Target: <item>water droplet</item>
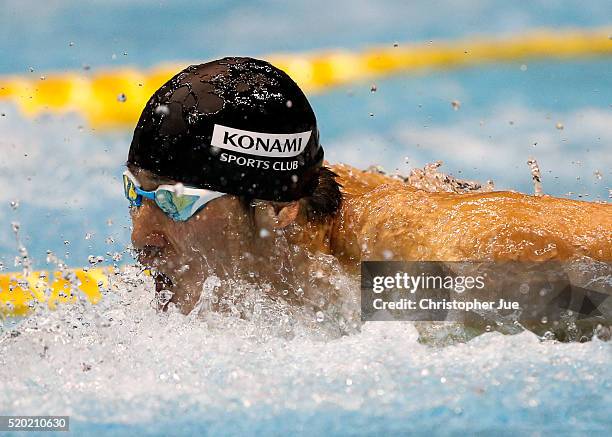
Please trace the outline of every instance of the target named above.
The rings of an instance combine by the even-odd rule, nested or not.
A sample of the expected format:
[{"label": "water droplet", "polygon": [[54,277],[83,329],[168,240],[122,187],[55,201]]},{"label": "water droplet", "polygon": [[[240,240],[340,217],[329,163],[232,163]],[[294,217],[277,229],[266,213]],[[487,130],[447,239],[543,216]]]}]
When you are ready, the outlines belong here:
[{"label": "water droplet", "polygon": [[33,67],[29,67],[29,72],[33,73],[35,70]]},{"label": "water droplet", "polygon": [[541,179],[541,175],[539,166],[537,162],[534,158],[529,158],[527,162],[530,169],[531,174],[534,185],[534,195],[539,196],[543,195],[543,189]]},{"label": "water droplet", "polygon": [[602,180],[603,176],[600,170],[595,170],[593,174],[594,174],[595,178],[598,180]]},{"label": "water droplet", "polygon": [[70,43],[69,41],[69,46],[72,47],[73,47],[75,43],[71,41]]},{"label": "water droplet", "polygon": [[10,201],[10,207],[14,210],[18,209],[19,207],[19,201],[17,200],[13,200],[15,201]]},{"label": "water droplet", "polygon": [[561,130],[565,129],[564,128],[564,125],[562,123],[558,122],[557,124],[556,122],[556,129]]},{"label": "water droplet", "polygon": [[91,69],[90,65],[86,64],[85,64],[82,66],[83,70],[87,71]]},{"label": "water droplet", "polygon": [[172,298],[174,294],[171,290],[163,289],[155,293],[155,299],[156,299],[159,306],[162,307],[166,306],[170,301]]},{"label": "water droplet", "polygon": [[168,115],[170,111],[169,112],[169,107],[166,105],[158,105],[155,109],[155,113],[159,115]]},{"label": "water droplet", "polygon": [[461,103],[461,102],[457,100],[453,100],[452,102],[451,100],[451,105],[453,109],[453,110],[458,111],[460,109]]},{"label": "water droplet", "polygon": [[107,242],[105,243],[110,245],[114,243],[115,241],[113,237],[112,236],[108,236],[105,241]]},{"label": "water droplet", "polygon": [[370,112],[369,115],[370,117],[374,117],[374,113]]},{"label": "water droplet", "polygon": [[42,81],[46,80],[46,76],[42,75],[40,77],[41,82]]},{"label": "water droplet", "polygon": [[96,256],[90,255],[88,257],[88,262],[93,265],[104,262],[104,257],[100,256]]},{"label": "water droplet", "polygon": [[377,85],[373,83],[370,88],[370,90],[373,94],[374,93],[377,91]]},{"label": "water droplet", "polygon": [[291,176],[291,179],[293,183],[297,183],[299,179],[299,177],[298,176],[294,174],[294,175]]},{"label": "water droplet", "polygon": [[90,240],[93,236],[95,234],[88,232],[85,235],[85,240]]},{"label": "water droplet", "polygon": [[392,259],[394,255],[392,251],[390,250],[384,250],[382,254],[383,254],[383,257],[387,260]]},{"label": "water droplet", "polygon": [[291,108],[293,106],[293,102],[291,100],[287,100],[286,103],[285,102],[287,108]]},{"label": "water droplet", "polygon": [[260,238],[266,238],[270,236],[272,234],[266,229],[261,229],[259,233]]},{"label": "water droplet", "polygon": [[520,67],[520,70],[524,72],[525,70],[526,72],[528,68],[526,64],[522,64]]},{"label": "water droplet", "polygon": [[399,48],[399,43],[398,42],[394,42],[393,45],[393,47],[397,48],[398,46]]},{"label": "water droplet", "polygon": [[347,378],[345,382],[345,383],[347,386],[351,386],[353,383],[352,379],[351,378]]},{"label": "water droplet", "polygon": [[174,185],[176,195],[181,196],[183,195],[185,190],[185,186],[181,183],[180,182]]},{"label": "water droplet", "polygon": [[323,322],[325,317],[323,312],[319,311],[317,311],[316,314],[316,321],[320,323]]},{"label": "water droplet", "polygon": [[46,262],[49,263],[57,264],[59,260],[57,258],[53,253],[53,252],[49,250],[47,251]]},{"label": "water droplet", "polygon": [[126,101],[127,100],[127,96],[123,93],[120,93],[117,97],[117,101],[122,102],[122,103]]}]

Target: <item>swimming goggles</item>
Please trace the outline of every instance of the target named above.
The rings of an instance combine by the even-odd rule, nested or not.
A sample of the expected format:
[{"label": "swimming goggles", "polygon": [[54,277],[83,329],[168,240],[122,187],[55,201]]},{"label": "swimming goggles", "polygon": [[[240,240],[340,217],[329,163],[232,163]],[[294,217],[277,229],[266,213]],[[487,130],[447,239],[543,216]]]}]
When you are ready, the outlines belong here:
[{"label": "swimming goggles", "polygon": [[184,187],[180,184],[174,185],[161,185],[152,191],[141,190],[140,185],[132,173],[127,169],[123,174],[123,183],[125,196],[130,202],[130,206],[138,207],[142,205],[142,198],[153,200],[160,209],[171,218],[176,221],[186,221],[196,213],[206,206],[209,202],[224,195],[226,193],[217,192],[204,189],[200,189]]}]

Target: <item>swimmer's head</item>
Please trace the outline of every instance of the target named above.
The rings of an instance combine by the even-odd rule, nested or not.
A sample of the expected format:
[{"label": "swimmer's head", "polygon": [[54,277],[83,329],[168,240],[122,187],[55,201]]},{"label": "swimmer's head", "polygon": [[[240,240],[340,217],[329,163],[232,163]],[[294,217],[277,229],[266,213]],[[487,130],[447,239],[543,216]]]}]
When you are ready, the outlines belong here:
[{"label": "swimmer's head", "polygon": [[248,58],[226,58],[202,64],[187,67],[156,91],[146,104],[135,130],[127,162],[158,175],[176,180],[184,184],[226,193],[276,201],[293,201],[312,194],[316,187],[318,171],[322,164],[324,152],[320,144],[315,115],[307,99],[299,87],[286,73],[264,61]]},{"label": "swimmer's head", "polygon": [[225,58],[220,60],[186,68],[161,87],[149,100],[136,127],[128,158],[128,173],[124,178],[126,194],[134,207],[131,213],[133,225],[132,242],[142,264],[158,271],[156,287],[184,295],[172,300],[181,304],[184,313],[197,302],[204,279],[211,274],[230,275],[246,260],[257,261],[274,239],[287,229],[311,222],[319,222],[335,214],[341,202],[340,188],[333,173],[322,165],[323,157],[315,116],[308,101],[298,86],[285,73],[266,62],[249,58]]}]

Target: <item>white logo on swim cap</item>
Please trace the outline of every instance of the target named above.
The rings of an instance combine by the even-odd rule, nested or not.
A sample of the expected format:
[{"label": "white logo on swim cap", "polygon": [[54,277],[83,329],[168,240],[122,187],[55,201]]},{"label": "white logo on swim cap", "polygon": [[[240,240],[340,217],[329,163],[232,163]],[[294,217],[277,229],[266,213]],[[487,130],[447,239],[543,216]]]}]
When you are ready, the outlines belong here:
[{"label": "white logo on swim cap", "polygon": [[211,144],[212,146],[227,150],[253,155],[273,157],[293,157],[302,153],[310,138],[312,131],[308,131],[294,134],[269,134],[236,129],[216,124],[215,123]]}]

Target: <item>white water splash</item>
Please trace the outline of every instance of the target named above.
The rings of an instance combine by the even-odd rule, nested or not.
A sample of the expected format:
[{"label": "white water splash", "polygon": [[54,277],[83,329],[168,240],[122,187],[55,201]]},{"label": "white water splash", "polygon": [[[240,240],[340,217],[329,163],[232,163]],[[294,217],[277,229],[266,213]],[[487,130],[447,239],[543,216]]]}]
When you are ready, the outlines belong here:
[{"label": "white water splash", "polygon": [[[214,424],[218,433],[238,433],[234,419],[239,416],[245,433],[255,433],[253,426],[271,421],[271,430],[299,431],[307,418],[315,428],[343,418],[343,432],[372,432],[390,428],[379,419],[401,417],[400,430],[422,429],[445,422],[449,430],[466,428],[488,430],[502,419],[509,429],[554,413],[561,404],[573,413],[561,419],[587,429],[598,429],[612,399],[610,365],[612,345],[597,340],[584,344],[561,344],[540,341],[529,332],[507,337],[497,333],[485,334],[467,343],[458,343],[442,348],[420,344],[415,326],[407,322],[369,322],[350,335],[341,335],[333,316],[316,314],[265,299],[260,290],[244,285],[245,307],[253,309],[244,318],[201,311],[185,316],[173,311],[161,313],[154,309],[152,280],[131,267],[111,278],[112,285],[97,306],[83,301],[51,311],[41,308],[32,316],[0,332],[0,365],[3,370],[0,380],[0,410],[5,414],[67,414],[77,423],[136,426],[154,433],[174,432],[181,423],[189,429],[207,429]],[[580,399],[587,395],[599,398],[595,403],[583,403]],[[505,404],[491,413],[490,404]],[[211,280],[208,287],[224,286],[217,281]],[[367,419],[364,427],[358,417]]]}]

